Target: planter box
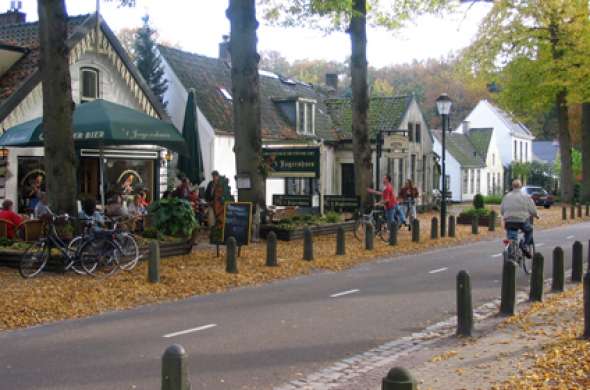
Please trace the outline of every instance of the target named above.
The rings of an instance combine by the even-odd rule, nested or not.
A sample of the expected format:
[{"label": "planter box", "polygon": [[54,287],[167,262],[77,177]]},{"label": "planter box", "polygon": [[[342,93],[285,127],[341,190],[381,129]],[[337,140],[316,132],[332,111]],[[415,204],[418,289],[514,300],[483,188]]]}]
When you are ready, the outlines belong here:
[{"label": "planter box", "polygon": [[[270,224],[260,226],[260,234],[261,238],[266,239],[269,232],[274,231],[278,240],[289,241],[303,238],[303,233],[304,229],[300,228],[291,230],[280,228],[277,226]],[[354,221],[330,224],[316,225],[310,226],[313,235],[321,235],[336,234],[339,227],[343,227],[345,231],[352,231],[354,226]]]},{"label": "planter box", "polygon": [[[466,225],[471,225],[472,223],[472,216],[464,215],[465,214],[460,214],[457,218],[457,224]],[[481,226],[485,227],[489,226],[489,221],[490,217],[485,216],[487,217],[480,217],[479,220],[478,225]],[[496,218],[496,223],[497,221],[497,216]]]}]

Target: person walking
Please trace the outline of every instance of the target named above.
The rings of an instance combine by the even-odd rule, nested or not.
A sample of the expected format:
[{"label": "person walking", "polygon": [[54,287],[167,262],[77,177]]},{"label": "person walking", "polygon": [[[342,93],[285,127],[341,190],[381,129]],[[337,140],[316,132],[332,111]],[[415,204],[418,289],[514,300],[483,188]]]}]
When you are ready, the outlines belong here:
[{"label": "person walking", "polygon": [[408,228],[411,229],[412,222],[416,217],[416,202],[419,196],[418,189],[414,185],[412,179],[407,179],[405,185],[399,192],[398,196],[402,203],[405,207],[405,216],[407,223]]}]

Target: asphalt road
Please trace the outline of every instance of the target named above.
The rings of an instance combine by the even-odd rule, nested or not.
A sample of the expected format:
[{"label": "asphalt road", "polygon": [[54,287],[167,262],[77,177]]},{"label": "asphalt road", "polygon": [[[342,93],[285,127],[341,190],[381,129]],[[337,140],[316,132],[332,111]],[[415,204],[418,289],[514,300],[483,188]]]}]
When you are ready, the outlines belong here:
[{"label": "asphalt road", "polygon": [[[88,319],[65,321],[45,326],[0,333],[0,390],[82,389],[103,390],[126,389],[160,389],[160,357],[168,345],[179,342],[189,353],[189,368],[193,389],[267,389],[316,371],[334,362],[420,330],[430,324],[446,319],[455,313],[455,280],[458,270],[467,269],[472,277],[474,307],[500,296],[501,242],[494,240],[414,255],[381,260],[340,273],[321,273],[256,287],[235,289],[230,292],[96,316]],[[571,246],[575,240],[583,241],[586,253],[590,222],[534,233],[538,250],[544,254],[546,275],[550,276],[551,252],[557,244],[565,248],[567,268],[571,268]],[[521,289],[529,285],[525,275],[519,270],[518,282]]]}]

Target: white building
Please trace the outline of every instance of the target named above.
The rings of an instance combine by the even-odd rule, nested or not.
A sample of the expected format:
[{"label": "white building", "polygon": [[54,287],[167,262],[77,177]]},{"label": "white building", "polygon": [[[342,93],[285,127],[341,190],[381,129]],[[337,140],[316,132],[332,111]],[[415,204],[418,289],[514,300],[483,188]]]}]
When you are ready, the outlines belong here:
[{"label": "white building", "polygon": [[[73,102],[77,104],[100,98],[126,106],[160,119],[166,119],[167,115],[163,106],[153,94],[138,71],[129,59],[121,44],[105,22],[101,19],[97,30],[96,15],[70,16],[68,23],[70,49],[69,54]],[[27,23],[25,14],[15,9],[0,15],[0,126],[3,130],[41,116],[43,112],[42,89],[40,71],[38,66],[39,54],[38,22]],[[159,197],[160,183],[166,183],[166,171],[162,157],[166,153],[162,148],[152,145],[135,147],[104,149],[106,160],[104,178],[107,186],[106,191],[120,187],[121,175],[131,173],[148,191],[150,197]],[[7,198],[17,201],[20,211],[26,211],[27,199],[24,193],[30,180],[39,175],[44,176],[43,148],[4,148],[8,167],[0,171],[0,199]],[[97,150],[77,149],[79,167],[79,193],[91,194],[98,198],[100,178]]]}]

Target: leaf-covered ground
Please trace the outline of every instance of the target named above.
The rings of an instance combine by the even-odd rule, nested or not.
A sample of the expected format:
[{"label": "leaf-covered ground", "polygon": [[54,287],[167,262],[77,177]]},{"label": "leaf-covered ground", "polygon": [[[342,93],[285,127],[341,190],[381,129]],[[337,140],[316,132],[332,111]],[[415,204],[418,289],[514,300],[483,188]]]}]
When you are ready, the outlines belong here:
[{"label": "leaf-covered ground", "polygon": [[[0,268],[0,330],[31,326],[58,320],[88,316],[107,311],[125,309],[141,305],[224,291],[234,287],[260,284],[274,280],[323,271],[339,271],[379,257],[392,256],[459,244],[464,242],[501,236],[501,228],[492,234],[482,227],[481,234],[473,236],[469,226],[457,226],[457,238],[447,238],[434,241],[429,240],[431,214],[420,215],[422,227],[422,239],[420,243],[413,243],[409,232],[405,228],[399,233],[399,245],[391,247],[376,237],[374,251],[365,251],[362,244],[354,239],[351,234],[347,234],[346,256],[335,257],[335,236],[322,236],[314,238],[315,261],[302,261],[302,241],[279,242],[278,249],[279,266],[271,268],[265,266],[265,243],[254,244],[244,248],[238,262],[239,274],[226,274],[224,252],[217,258],[214,249],[197,247],[190,255],[179,257],[163,259],[161,266],[161,283],[151,284],[146,281],[147,270],[145,262],[131,272],[121,272],[107,279],[97,280],[72,274],[57,274],[45,273],[31,280],[23,280],[15,269]],[[561,210],[557,208],[541,211],[543,219],[537,224],[537,228],[561,225]]]}]

